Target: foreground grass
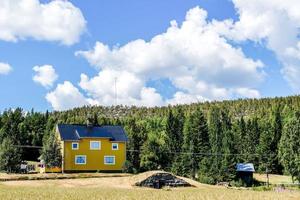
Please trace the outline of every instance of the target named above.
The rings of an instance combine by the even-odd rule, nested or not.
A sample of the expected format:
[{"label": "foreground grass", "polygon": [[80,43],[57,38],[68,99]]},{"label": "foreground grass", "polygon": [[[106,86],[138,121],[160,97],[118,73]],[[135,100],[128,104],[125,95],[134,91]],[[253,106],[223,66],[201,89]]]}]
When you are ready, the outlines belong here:
[{"label": "foreground grass", "polygon": [[0,182],[7,181],[26,180],[42,180],[61,179],[74,179],[91,178],[95,178],[114,177],[125,177],[132,176],[131,174],[121,173],[68,173],[63,173],[65,174],[59,173],[44,173],[24,174],[14,174],[0,173]]},{"label": "foreground grass", "polygon": [[167,190],[165,189],[159,190],[143,188],[133,188],[129,189],[119,188],[91,187],[70,187],[48,186],[32,186],[34,187],[26,186],[14,186],[0,185],[0,199],[4,199],[9,200],[14,199],[27,199],[36,200],[45,199],[50,200],[54,199],[67,200],[77,200],[86,199],[90,200],[107,199],[144,199],[142,200],[153,199],[157,200],[161,199],[213,199],[231,200],[240,199],[268,199],[272,200],[281,199],[300,199],[300,191],[287,191],[279,193],[274,191],[266,191],[262,192],[249,190],[240,190],[230,189],[214,186],[203,188],[182,188]]}]

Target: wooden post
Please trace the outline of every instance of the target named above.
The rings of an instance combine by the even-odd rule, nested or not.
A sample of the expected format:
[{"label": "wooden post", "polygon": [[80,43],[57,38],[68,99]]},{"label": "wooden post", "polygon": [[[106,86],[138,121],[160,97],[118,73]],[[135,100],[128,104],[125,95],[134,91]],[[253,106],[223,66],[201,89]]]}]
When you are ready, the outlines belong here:
[{"label": "wooden post", "polygon": [[266,166],[266,170],[267,182],[267,187],[269,187],[269,177],[268,168]]}]

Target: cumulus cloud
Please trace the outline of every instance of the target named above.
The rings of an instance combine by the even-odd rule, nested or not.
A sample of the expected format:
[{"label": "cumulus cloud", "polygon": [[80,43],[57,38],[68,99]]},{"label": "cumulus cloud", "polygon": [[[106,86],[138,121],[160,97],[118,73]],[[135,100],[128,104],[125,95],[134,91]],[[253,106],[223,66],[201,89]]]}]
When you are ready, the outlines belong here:
[{"label": "cumulus cloud", "polygon": [[21,39],[32,38],[37,40],[58,41],[66,45],[70,45],[78,42],[80,36],[85,29],[86,22],[80,10],[70,2],[61,0],[55,0],[48,3],[40,3],[39,0],[0,0],[0,39],[6,41],[17,41]]},{"label": "cumulus cloud", "polygon": [[300,1],[296,0],[285,1],[279,0],[254,0],[250,1],[246,0],[232,0],[239,15],[239,19],[235,22],[231,20],[223,21],[215,21],[214,26],[215,30],[230,39],[238,42],[248,40],[256,42],[266,47],[275,53],[278,60],[282,63],[283,67],[281,71],[283,75],[293,88],[298,92],[300,91],[300,79],[298,78],[300,75],[299,39],[300,17]]},{"label": "cumulus cloud", "polygon": [[240,96],[243,97],[252,98],[256,98],[260,97],[260,95],[259,91],[255,90],[256,89],[242,88],[237,88],[236,90],[235,88],[235,93]]},{"label": "cumulus cloud", "polygon": [[[81,76],[80,87],[89,93],[90,97],[96,99],[101,104],[107,104],[111,103],[113,82],[113,77],[118,76],[120,80],[119,88],[120,92],[120,103],[131,104],[138,99],[142,99],[142,90],[146,88],[153,96],[160,105],[169,103],[176,104],[182,102],[186,103],[200,101],[230,98],[237,95],[248,97],[249,95],[237,88],[245,88],[242,90],[256,91],[255,95],[251,95],[251,97],[259,97],[259,92],[254,89],[264,78],[263,63],[259,60],[254,60],[246,56],[243,52],[241,48],[231,45],[220,30],[220,23],[207,21],[207,12],[199,7],[195,7],[187,12],[186,17],[182,24],[178,25],[176,21],[171,21],[170,26],[165,32],[155,36],[148,42],[141,39],[132,41],[120,47],[110,47],[100,42],[96,42],[94,48],[86,51],[78,51],[74,54],[86,58],[90,64],[94,66],[100,71],[98,75],[90,79],[85,75]],[[172,98],[161,101],[161,94],[146,87],[148,80],[165,79],[165,78],[170,80],[174,87],[179,89]],[[223,27],[228,28],[231,23],[225,21]]]},{"label": "cumulus cloud", "polygon": [[55,111],[56,110],[65,110],[86,105],[92,105],[96,102],[91,99],[85,98],[80,92],[73,84],[68,81],[66,81],[62,84],[58,84],[55,90],[51,92],[49,92],[46,96],[47,101],[51,104]]},{"label": "cumulus cloud", "polygon": [[80,87],[87,92],[89,96],[90,96],[98,102],[98,104],[107,105],[118,104],[129,105],[150,106],[163,105],[163,101],[161,97],[154,88],[146,87],[144,86],[145,82],[134,74],[126,71],[120,71],[116,70],[106,69],[101,71],[100,71],[98,75],[90,79],[87,75],[81,73],[81,80],[79,84]]},{"label": "cumulus cloud", "polygon": [[33,77],[33,80],[37,83],[38,83],[47,88],[52,87],[54,82],[57,80],[58,76],[55,71],[55,70],[52,65],[44,65],[40,66],[34,66],[33,69],[36,73]]},{"label": "cumulus cloud", "polygon": [[1,63],[0,61],[0,75],[5,75],[9,74],[12,70],[12,67],[7,63]]}]

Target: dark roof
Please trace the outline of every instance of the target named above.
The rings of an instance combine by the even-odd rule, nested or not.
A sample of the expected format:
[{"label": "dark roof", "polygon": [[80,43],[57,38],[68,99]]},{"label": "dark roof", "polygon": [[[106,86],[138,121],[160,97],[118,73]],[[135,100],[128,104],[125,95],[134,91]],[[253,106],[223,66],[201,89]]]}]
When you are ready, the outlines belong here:
[{"label": "dark roof", "polygon": [[238,163],[236,166],[237,170],[236,168],[236,171],[243,172],[255,172],[254,165],[251,163]]},{"label": "dark roof", "polygon": [[112,140],[113,141],[122,141],[126,142],[127,141],[127,137],[125,132],[122,126],[93,126],[89,127],[85,125],[80,125],[62,124],[58,124],[57,127],[62,140],[70,140],[74,141],[79,140],[82,138],[108,138]]}]

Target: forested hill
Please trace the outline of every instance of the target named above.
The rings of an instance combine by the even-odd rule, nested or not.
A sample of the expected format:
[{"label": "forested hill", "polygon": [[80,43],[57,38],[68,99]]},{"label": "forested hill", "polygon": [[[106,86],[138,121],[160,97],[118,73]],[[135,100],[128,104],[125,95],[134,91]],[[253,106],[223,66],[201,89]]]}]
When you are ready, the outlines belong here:
[{"label": "forested hill", "polygon": [[[26,112],[20,108],[12,110],[8,109],[0,115],[0,159],[5,157],[5,151],[10,145],[14,147],[14,154],[20,154],[20,159],[27,160],[36,160],[40,153],[36,149],[24,148],[15,146],[41,146],[46,143],[49,135],[53,133],[54,128],[57,123],[86,124],[87,119],[94,124],[102,125],[113,124],[123,125],[128,134],[129,140],[127,157],[128,161],[127,168],[132,171],[141,171],[157,169],[170,170],[177,174],[196,178],[203,182],[215,183],[219,181],[229,181],[235,178],[235,172],[234,167],[237,162],[253,162],[258,172],[267,170],[273,173],[290,173],[293,177],[300,178],[300,114],[300,96],[291,96],[289,97],[239,100],[216,102],[197,103],[189,105],[182,105],[166,107],[156,107],[152,108],[119,106],[111,107],[96,106],[76,108],[68,111],[39,113],[34,111]],[[0,161],[0,168],[5,169],[2,165]]]},{"label": "forested hill", "polygon": [[198,107],[202,109],[204,113],[208,113],[209,109],[214,106],[224,109],[228,111],[228,115],[234,120],[242,117],[246,118],[257,117],[257,118],[268,117],[275,107],[279,109],[283,117],[284,117],[290,114],[290,111],[300,110],[300,96],[291,96],[287,97],[266,98],[258,99],[245,99],[233,100],[217,101],[200,103],[196,103],[183,105],[179,105],[167,107],[156,107],[148,108],[144,107],[128,106],[113,106],[111,107],[95,106],[76,108],[71,110],[59,112],[55,112],[51,113],[55,119],[58,119],[68,123],[86,123],[86,117],[88,114],[92,115],[96,114],[99,119],[109,118],[110,119],[115,118],[124,119],[130,117],[144,118],[151,117],[166,117],[170,109],[174,110],[181,109],[187,114],[198,108]]}]

